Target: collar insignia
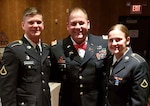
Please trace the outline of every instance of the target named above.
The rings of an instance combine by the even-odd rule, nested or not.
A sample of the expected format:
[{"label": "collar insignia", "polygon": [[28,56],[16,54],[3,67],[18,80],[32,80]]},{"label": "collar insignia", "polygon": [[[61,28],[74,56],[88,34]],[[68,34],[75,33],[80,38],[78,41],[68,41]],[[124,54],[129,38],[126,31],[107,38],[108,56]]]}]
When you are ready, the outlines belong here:
[{"label": "collar insignia", "polygon": [[31,46],[27,46],[27,49],[31,49]]}]

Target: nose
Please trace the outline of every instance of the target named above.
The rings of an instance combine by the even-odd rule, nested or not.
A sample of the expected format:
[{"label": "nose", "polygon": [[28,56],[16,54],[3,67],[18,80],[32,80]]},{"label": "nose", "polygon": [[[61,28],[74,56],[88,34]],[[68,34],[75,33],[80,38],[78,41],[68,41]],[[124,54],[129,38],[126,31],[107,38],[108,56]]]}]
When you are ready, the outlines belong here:
[{"label": "nose", "polygon": [[75,28],[79,28],[80,30],[81,27],[79,23],[77,23],[75,27]]},{"label": "nose", "polygon": [[117,44],[116,40],[112,40],[112,45],[116,45]]},{"label": "nose", "polygon": [[38,26],[38,23],[36,22],[34,22],[33,26],[36,27]]}]

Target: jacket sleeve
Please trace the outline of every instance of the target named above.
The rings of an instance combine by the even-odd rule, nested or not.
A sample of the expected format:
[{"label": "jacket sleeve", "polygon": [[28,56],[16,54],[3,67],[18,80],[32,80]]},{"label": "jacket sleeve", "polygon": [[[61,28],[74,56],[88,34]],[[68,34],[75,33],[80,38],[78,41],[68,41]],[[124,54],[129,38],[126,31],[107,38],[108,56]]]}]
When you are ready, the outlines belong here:
[{"label": "jacket sleeve", "polygon": [[149,77],[148,66],[146,62],[143,62],[139,64],[135,67],[133,74],[133,79],[134,77],[133,81],[134,80],[132,88],[131,101],[132,106],[147,106],[148,99],[149,89]]},{"label": "jacket sleeve", "polygon": [[11,48],[7,46],[5,49],[2,59],[1,63],[0,67],[1,65],[0,76],[0,93],[1,101],[3,106],[16,106],[16,94],[17,78],[18,74],[19,62],[14,53],[12,48]]}]

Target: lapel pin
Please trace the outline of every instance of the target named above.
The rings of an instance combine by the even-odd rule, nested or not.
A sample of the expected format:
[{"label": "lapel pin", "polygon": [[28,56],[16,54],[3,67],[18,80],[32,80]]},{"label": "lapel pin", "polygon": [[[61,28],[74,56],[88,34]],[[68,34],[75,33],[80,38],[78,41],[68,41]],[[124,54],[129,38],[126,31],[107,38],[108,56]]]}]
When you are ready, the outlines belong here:
[{"label": "lapel pin", "polygon": [[27,49],[31,49],[31,46],[27,46]]},{"label": "lapel pin", "polygon": [[30,58],[27,54],[26,56],[26,60],[30,60]]},{"label": "lapel pin", "polygon": [[125,60],[129,60],[129,57],[127,56],[126,55]]},{"label": "lapel pin", "polygon": [[72,51],[70,51],[69,54],[69,56],[75,53]]},{"label": "lapel pin", "polygon": [[67,48],[70,48],[71,46],[72,45],[68,45]]},{"label": "lapel pin", "polygon": [[90,47],[88,50],[91,52],[93,52],[93,48]]},{"label": "lapel pin", "polygon": [[58,61],[58,63],[63,64],[61,63],[65,63],[65,61],[61,55]]}]

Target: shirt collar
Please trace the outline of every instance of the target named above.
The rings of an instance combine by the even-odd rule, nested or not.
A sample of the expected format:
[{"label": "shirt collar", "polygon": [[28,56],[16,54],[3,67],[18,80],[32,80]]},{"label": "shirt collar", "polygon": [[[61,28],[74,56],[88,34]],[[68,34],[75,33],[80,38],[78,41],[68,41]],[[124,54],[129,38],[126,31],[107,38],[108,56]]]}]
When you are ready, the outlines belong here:
[{"label": "shirt collar", "polygon": [[31,45],[32,45],[35,49],[36,45],[40,45],[38,46],[41,47],[41,39],[40,39],[38,44],[35,43],[26,36],[26,34],[24,34],[24,36]]},{"label": "shirt collar", "polygon": [[116,56],[114,54],[113,59],[113,63],[111,64],[115,64],[116,61],[119,62],[125,54],[129,51],[129,47],[127,47],[127,49],[121,57],[117,60]]}]

